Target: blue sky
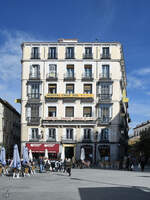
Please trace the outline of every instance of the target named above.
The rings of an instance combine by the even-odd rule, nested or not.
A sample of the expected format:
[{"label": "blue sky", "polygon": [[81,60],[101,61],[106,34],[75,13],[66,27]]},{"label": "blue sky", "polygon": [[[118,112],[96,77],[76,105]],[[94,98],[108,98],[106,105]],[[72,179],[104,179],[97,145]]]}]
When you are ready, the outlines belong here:
[{"label": "blue sky", "polygon": [[14,98],[20,98],[21,84],[20,80],[21,66],[20,62],[21,56],[21,52],[20,43],[24,41],[55,41],[59,38],[77,38],[81,41],[95,41],[96,37],[100,41],[119,41],[123,44],[126,67],[128,83],[127,93],[130,100],[129,105],[129,110],[132,122],[129,127],[133,127],[139,123],[150,119],[150,85],[149,81],[150,73],[150,64],[149,60],[150,52],[150,11],[150,0],[144,0],[91,0],[39,0],[7,0],[1,1],[0,12],[0,84],[0,96],[8,101],[20,111],[20,106],[14,103]]}]

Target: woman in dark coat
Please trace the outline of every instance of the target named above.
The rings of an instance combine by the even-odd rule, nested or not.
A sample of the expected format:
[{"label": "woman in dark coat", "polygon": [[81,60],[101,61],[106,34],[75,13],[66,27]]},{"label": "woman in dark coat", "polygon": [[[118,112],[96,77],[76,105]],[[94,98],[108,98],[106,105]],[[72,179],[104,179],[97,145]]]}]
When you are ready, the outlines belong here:
[{"label": "woman in dark coat", "polygon": [[67,159],[66,160],[66,170],[69,175],[70,177],[71,175],[72,162],[70,158],[69,158]]}]

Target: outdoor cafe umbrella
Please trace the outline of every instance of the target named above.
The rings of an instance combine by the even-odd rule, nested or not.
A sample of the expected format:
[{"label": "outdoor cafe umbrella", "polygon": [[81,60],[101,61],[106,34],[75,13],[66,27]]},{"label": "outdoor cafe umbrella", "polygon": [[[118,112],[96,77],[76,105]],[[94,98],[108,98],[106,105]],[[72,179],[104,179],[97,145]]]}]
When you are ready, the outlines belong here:
[{"label": "outdoor cafe umbrella", "polygon": [[45,158],[49,159],[48,158],[48,151],[49,150],[45,149]]},{"label": "outdoor cafe umbrella", "polygon": [[33,160],[32,151],[30,148],[29,153],[29,159],[32,163]]},{"label": "outdoor cafe umbrella", "polygon": [[81,152],[80,159],[83,161],[85,158],[85,152],[84,148],[81,148]]},{"label": "outdoor cafe umbrella", "polygon": [[23,153],[23,161],[24,165],[25,163],[29,163],[28,149],[28,148],[24,146]]},{"label": "outdoor cafe umbrella", "polygon": [[6,155],[5,148],[3,147],[1,148],[0,157],[0,162],[4,167],[6,164]]},{"label": "outdoor cafe umbrella", "polygon": [[13,156],[13,160],[12,167],[15,168],[19,169],[21,167],[21,163],[18,149],[18,145],[16,144],[14,145]]},{"label": "outdoor cafe umbrella", "polygon": [[64,148],[62,149],[61,158],[62,162],[64,162],[65,157]]}]

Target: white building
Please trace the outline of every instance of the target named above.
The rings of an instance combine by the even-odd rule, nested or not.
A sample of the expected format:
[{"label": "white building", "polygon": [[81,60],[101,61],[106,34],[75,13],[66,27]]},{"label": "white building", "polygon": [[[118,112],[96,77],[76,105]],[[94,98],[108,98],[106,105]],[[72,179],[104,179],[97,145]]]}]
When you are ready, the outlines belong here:
[{"label": "white building", "polygon": [[21,102],[22,106],[21,125],[21,141],[22,147],[25,145],[34,152],[34,156],[38,156],[41,152],[44,156],[44,152],[47,147],[50,157],[54,157],[65,151],[65,156],[80,159],[81,146],[85,148],[86,159],[94,161],[101,160],[116,160],[123,156],[125,152],[126,142],[128,135],[128,122],[129,116],[127,111],[128,103],[128,98],[126,98],[126,77],[123,54],[122,45],[118,42],[107,43],[101,42],[80,42],[76,39],[61,39],[56,42],[26,42],[22,44],[22,97]]}]

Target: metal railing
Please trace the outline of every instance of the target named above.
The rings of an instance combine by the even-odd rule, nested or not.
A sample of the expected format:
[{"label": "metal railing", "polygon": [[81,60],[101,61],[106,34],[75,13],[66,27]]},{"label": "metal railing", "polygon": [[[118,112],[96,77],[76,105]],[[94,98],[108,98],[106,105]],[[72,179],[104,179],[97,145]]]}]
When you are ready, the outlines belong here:
[{"label": "metal railing", "polygon": [[28,93],[28,95],[27,95],[29,99],[40,99],[40,93]]},{"label": "metal railing", "polygon": [[83,73],[82,75],[82,79],[93,79],[93,74],[91,73]]},{"label": "metal railing", "polygon": [[112,75],[111,73],[100,73],[99,75],[99,79],[111,79]]},{"label": "metal railing", "polygon": [[69,55],[69,53],[65,53],[65,58],[68,59],[75,59],[74,53],[70,53]]},{"label": "metal railing", "polygon": [[83,59],[93,59],[93,54],[91,53],[92,54],[88,54],[84,53],[83,55]]},{"label": "metal railing", "polygon": [[52,53],[49,52],[48,55],[48,59],[57,59],[58,57],[57,53],[52,54]]},{"label": "metal railing", "polygon": [[33,72],[29,73],[29,79],[40,79],[40,73],[39,72],[35,73],[31,73]]},{"label": "metal railing", "polygon": [[101,117],[98,117],[98,124],[106,124],[110,122],[111,121],[111,117],[105,116]]},{"label": "metal railing", "polygon": [[58,78],[58,74],[56,73],[47,73],[46,75],[46,79],[57,79]]},{"label": "metal railing", "polygon": [[65,73],[64,75],[64,79],[75,79],[75,73]]},{"label": "metal railing", "polygon": [[109,54],[100,54],[101,59],[110,59],[111,57],[111,55]]},{"label": "metal railing", "polygon": [[112,94],[98,94],[99,100],[103,101],[107,100],[105,101],[109,100],[112,100]]},{"label": "metal railing", "polygon": [[31,59],[40,59],[40,53],[36,53],[32,52],[31,55]]}]

